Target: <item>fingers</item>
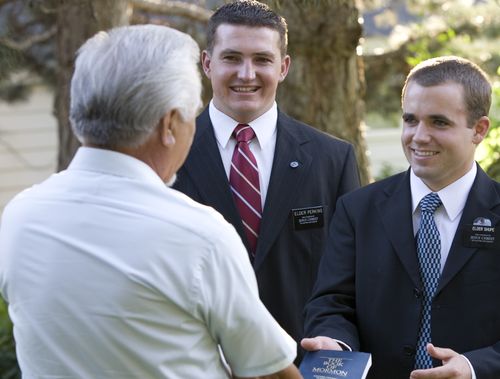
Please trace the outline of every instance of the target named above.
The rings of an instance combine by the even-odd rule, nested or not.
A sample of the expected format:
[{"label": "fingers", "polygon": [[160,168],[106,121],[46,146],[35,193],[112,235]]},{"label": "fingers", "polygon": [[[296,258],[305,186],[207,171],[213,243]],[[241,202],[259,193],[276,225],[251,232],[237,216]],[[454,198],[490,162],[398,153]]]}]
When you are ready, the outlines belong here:
[{"label": "fingers", "polygon": [[428,354],[434,358],[442,361],[443,365],[441,366],[429,369],[414,370],[410,375],[410,379],[471,379],[471,368],[465,358],[453,350],[446,348],[435,347],[432,343],[426,346]]},{"label": "fingers", "polygon": [[337,342],[331,338],[323,336],[319,336],[312,338],[305,338],[301,340],[301,347],[308,351],[325,350],[342,350],[341,346]]}]

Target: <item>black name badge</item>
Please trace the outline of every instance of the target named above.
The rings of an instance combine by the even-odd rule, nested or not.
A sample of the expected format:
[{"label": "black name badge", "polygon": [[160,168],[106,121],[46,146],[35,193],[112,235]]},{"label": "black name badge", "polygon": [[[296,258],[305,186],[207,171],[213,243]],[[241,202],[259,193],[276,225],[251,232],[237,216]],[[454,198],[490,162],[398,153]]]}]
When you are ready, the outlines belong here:
[{"label": "black name badge", "polygon": [[293,219],[293,225],[295,230],[305,230],[315,228],[322,228],[324,225],[324,206],[315,206],[313,207],[309,207],[293,209],[291,210]]},{"label": "black name badge", "polygon": [[468,247],[479,248],[496,249],[500,249],[500,242],[499,229],[498,227],[477,225],[465,225],[462,229],[462,242],[464,246]]}]

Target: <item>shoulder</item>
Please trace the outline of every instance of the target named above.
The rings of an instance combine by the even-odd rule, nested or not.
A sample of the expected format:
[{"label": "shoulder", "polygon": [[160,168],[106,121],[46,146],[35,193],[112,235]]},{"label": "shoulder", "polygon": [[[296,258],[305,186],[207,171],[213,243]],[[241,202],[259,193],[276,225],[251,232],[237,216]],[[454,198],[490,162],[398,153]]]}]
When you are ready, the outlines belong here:
[{"label": "shoulder", "polygon": [[375,182],[369,184],[348,193],[341,197],[342,202],[349,204],[371,203],[377,199],[387,197],[407,184],[409,189],[409,172],[405,171]]},{"label": "shoulder", "polygon": [[485,206],[494,207],[500,207],[500,183],[492,178],[477,164],[478,170],[473,185],[469,194],[469,197],[479,199],[483,202]]},{"label": "shoulder", "polygon": [[246,257],[246,251],[241,240],[234,227],[217,211],[213,208],[199,203],[177,190],[173,189],[169,189],[173,200],[175,199],[175,207],[169,206],[168,212],[172,215],[170,218],[171,222],[176,223],[184,234],[191,236],[187,243],[191,243],[212,254],[223,254],[221,255],[234,254],[241,255],[238,250],[244,251],[243,257]]},{"label": "shoulder", "polygon": [[61,171],[61,172],[52,174],[43,181],[25,189],[15,195],[7,204],[4,209],[3,214],[19,212],[26,209],[28,214],[33,212],[31,203],[37,200],[47,198],[57,198],[60,190],[60,183],[64,183],[63,181],[66,171]]},{"label": "shoulder", "polygon": [[217,237],[218,232],[231,233],[234,229],[224,218],[222,215],[213,208],[199,203],[195,201],[183,193],[175,189],[170,188],[168,190],[173,201],[178,209],[178,215],[183,215],[182,219],[176,220],[191,229],[199,235],[209,239],[213,239]]}]

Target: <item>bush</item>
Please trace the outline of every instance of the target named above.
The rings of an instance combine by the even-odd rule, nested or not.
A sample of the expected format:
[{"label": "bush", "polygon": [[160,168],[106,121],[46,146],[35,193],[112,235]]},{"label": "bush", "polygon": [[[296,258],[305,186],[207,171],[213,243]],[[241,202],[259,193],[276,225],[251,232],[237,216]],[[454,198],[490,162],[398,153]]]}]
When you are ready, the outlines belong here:
[{"label": "bush", "polygon": [[[500,81],[495,81],[493,84],[493,95],[491,111],[489,115],[491,123],[489,132],[486,138],[479,146],[477,153],[477,159],[482,168],[487,172],[489,176],[495,180],[500,182]],[[497,71],[500,76],[500,65]]]},{"label": "bush", "polygon": [[6,303],[0,298],[0,378],[5,379],[21,379],[21,374],[17,362],[15,351],[15,345],[12,330],[12,324],[8,316]]}]

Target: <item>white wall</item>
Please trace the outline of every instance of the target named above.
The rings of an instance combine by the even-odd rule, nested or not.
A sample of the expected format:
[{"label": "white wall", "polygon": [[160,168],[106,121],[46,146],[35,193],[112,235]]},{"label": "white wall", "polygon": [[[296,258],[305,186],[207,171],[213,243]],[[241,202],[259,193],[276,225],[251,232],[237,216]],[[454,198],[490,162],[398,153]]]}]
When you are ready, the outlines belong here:
[{"label": "white wall", "polygon": [[8,104],[0,102],[0,214],[7,202],[17,193],[33,184],[41,181],[55,171],[56,165],[57,143],[56,120],[52,115],[53,96],[47,90],[37,89],[27,102]]},{"label": "white wall", "polygon": [[386,128],[384,129],[367,129],[366,136],[367,144],[369,149],[368,154],[370,161],[372,177],[377,178],[385,165],[389,165],[393,174],[407,169],[409,165],[403,152],[400,141],[401,132],[401,128]]}]

